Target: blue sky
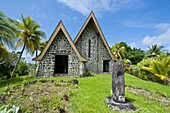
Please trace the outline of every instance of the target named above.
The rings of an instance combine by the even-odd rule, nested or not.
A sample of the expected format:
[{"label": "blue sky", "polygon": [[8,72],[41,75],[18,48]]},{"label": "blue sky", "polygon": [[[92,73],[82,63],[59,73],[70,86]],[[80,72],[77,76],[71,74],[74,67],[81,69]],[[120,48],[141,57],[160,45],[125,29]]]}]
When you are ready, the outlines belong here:
[{"label": "blue sky", "polygon": [[123,41],[132,46],[132,47],[141,48],[146,50],[147,46],[154,44],[163,45],[165,49],[170,51],[170,0],[1,0],[0,9],[2,11],[7,15],[12,18],[20,20],[20,16],[21,12],[25,17],[29,15],[36,21],[41,25],[42,29],[47,35],[46,39],[47,41],[54,30],[59,21],[61,19],[73,40],[85,21],[91,10],[93,10],[107,41],[110,46],[114,44],[115,42],[119,42]]}]

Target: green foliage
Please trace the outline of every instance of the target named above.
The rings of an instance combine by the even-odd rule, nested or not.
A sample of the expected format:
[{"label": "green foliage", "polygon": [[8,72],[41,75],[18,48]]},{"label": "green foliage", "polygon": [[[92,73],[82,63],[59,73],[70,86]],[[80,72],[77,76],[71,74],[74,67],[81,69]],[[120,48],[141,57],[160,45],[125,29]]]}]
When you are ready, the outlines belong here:
[{"label": "green foliage", "polygon": [[[73,98],[71,102],[72,104],[72,109],[74,113],[107,113],[120,112],[118,111],[113,111],[108,108],[105,101],[106,97],[110,96],[111,84],[111,75],[109,74],[97,74],[99,75],[94,75],[94,77],[85,78],[81,79],[82,78],[79,79],[80,83],[78,91],[76,91],[76,95]],[[141,111],[137,111],[138,113],[155,112],[168,112],[169,109],[170,111],[170,108],[154,100],[147,100],[147,98],[141,95],[134,94],[126,91],[126,98],[130,100],[137,108],[137,109],[141,109]],[[156,93],[156,92],[159,93],[163,94],[163,92],[166,92],[170,97],[170,91],[169,89],[170,87],[155,83],[146,81],[144,81],[136,77],[129,75],[126,74],[125,77],[125,84],[129,86],[132,86],[149,90]]]},{"label": "green foliage", "polygon": [[9,56],[10,53],[8,51],[4,45],[0,43],[0,54],[1,52],[0,57],[0,62],[2,62],[5,58]]},{"label": "green foliage", "polygon": [[33,55],[35,51],[36,50],[37,50],[42,39],[43,38],[45,37],[45,33],[43,31],[39,30],[41,28],[40,25],[29,16],[25,17],[21,14],[21,18],[22,20],[21,22],[15,21],[13,21],[13,22],[18,29],[19,31],[20,32],[16,35],[18,35],[19,39],[16,45],[16,47],[22,47],[24,44],[27,51],[28,52],[29,52]]},{"label": "green foliage", "polygon": [[142,62],[143,57],[144,59],[145,54],[143,50],[135,48],[131,49],[131,47],[126,53],[127,59],[128,59],[133,63],[131,64],[136,64],[140,62],[141,60]]},{"label": "green foliage", "polygon": [[5,79],[7,79],[19,76],[28,75],[30,72],[33,76],[35,71],[35,66],[36,66],[35,64],[27,63],[26,64],[24,59],[26,59],[22,57],[18,67],[14,74],[12,75],[14,76],[11,76],[11,72],[12,72],[16,63],[18,59],[18,53],[12,52],[11,52],[9,56],[4,59],[0,62],[0,78],[4,80]]},{"label": "green foliage", "polygon": [[9,79],[11,77],[10,74],[11,70],[12,72],[13,67],[10,62],[5,62],[2,64],[0,64],[0,78],[4,80],[5,79]]},{"label": "green foliage", "polygon": [[169,84],[169,82],[167,80],[169,76],[170,70],[170,57],[166,57],[160,60],[160,59],[153,58],[155,59],[151,58],[143,59],[141,62],[136,65],[132,65],[131,68],[130,74],[134,75],[142,79],[147,80],[148,80],[164,84]]},{"label": "green foliage", "polygon": [[[42,79],[44,80],[43,83],[42,83],[37,80],[33,80],[33,77],[32,80],[26,80],[28,79],[23,80],[22,84],[13,86],[14,87],[8,88],[10,87],[4,88],[6,89],[5,92],[10,92],[10,94],[6,95],[3,94],[2,96],[6,96],[3,104],[6,103],[14,104],[20,107],[20,112],[58,112],[63,112],[61,113],[68,111],[69,104],[69,100],[68,102],[70,96],[68,95],[69,91],[76,89],[77,89],[73,83],[67,83],[70,81],[65,81],[58,86],[59,85],[55,86],[54,84],[59,81],[52,80]],[[72,92],[72,95],[74,95],[74,92]],[[66,97],[67,95],[67,99]]]},{"label": "green foliage", "polygon": [[93,76],[92,72],[89,71],[91,70],[85,69],[84,68],[83,73],[80,77],[86,77]]},{"label": "green foliage", "polygon": [[163,48],[163,46],[161,46],[154,44],[156,45],[148,46],[149,50],[146,52],[150,54],[147,54],[147,57],[157,57],[161,52]]},{"label": "green foliage", "polygon": [[168,79],[169,76],[170,78],[169,72],[170,74],[170,57],[166,57],[160,60],[158,59],[153,59],[152,62],[150,62],[149,66],[143,66],[142,69],[147,71],[153,74],[158,77],[162,80]]},{"label": "green foliage", "polygon": [[28,52],[26,53],[31,53],[32,56],[36,50],[37,51],[39,47],[39,45],[43,37],[45,37],[45,33],[43,31],[39,30],[41,28],[40,25],[29,16],[28,17],[24,17],[21,13],[21,17],[22,21],[20,22],[16,20],[14,20],[12,21],[15,26],[18,30],[17,36],[18,38],[16,45],[16,48],[21,47],[22,47],[22,49],[19,56],[17,63],[16,63],[14,68],[11,74],[12,75],[13,75],[18,66],[19,63],[22,57],[22,55],[25,49]]},{"label": "green foliage", "polygon": [[[10,20],[13,20],[7,16],[2,12],[0,10],[0,38],[1,36],[0,41],[0,45],[6,45],[9,47],[12,47],[13,45],[12,41],[14,41],[12,40],[16,37],[16,33],[15,35],[16,30],[14,26],[12,25]],[[1,50],[1,46],[0,47]]]},{"label": "green foliage", "polygon": [[[94,75],[94,77],[78,78],[80,84],[78,85],[78,89],[72,89],[71,92],[71,98],[69,101],[71,105],[69,109],[69,112],[78,113],[113,113],[107,106],[105,101],[106,97],[110,96],[111,84],[111,74],[97,74],[99,75]],[[154,113],[158,112],[159,113],[164,113],[162,112],[168,113],[170,110],[170,108],[154,99],[150,99],[143,95],[139,94],[135,94],[131,92],[126,90],[126,98],[130,100],[137,108],[137,112],[140,113]],[[170,96],[170,89],[169,91],[170,86],[167,86],[153,82],[145,81],[134,76],[128,75],[130,74],[125,74],[125,82],[126,86],[131,86],[136,88],[140,88],[148,90],[154,93],[160,94],[166,96],[168,99]],[[52,98],[47,95],[51,101],[48,101],[49,107],[54,110],[56,109],[63,108],[63,104],[62,106],[61,103],[60,98],[56,97]],[[0,87],[2,88],[6,87],[1,85],[3,84],[12,83],[12,85],[16,84],[17,83],[21,85],[25,78],[29,79],[26,77],[22,76],[16,79],[16,78],[11,79],[2,83],[0,83]],[[46,107],[41,107],[39,108],[32,105],[34,104],[32,104],[26,105],[26,109],[27,108],[25,112],[33,112],[33,109],[40,109],[45,111],[43,112],[47,111]],[[52,77],[50,78],[40,78],[38,79],[47,80],[69,80],[72,78],[56,77]],[[21,105],[25,103],[25,100],[30,98],[25,98],[21,99],[20,97],[20,100]],[[63,92],[63,87],[59,91]],[[35,78],[31,78],[31,80],[35,80]],[[36,84],[35,85],[31,88],[35,88]],[[118,113],[120,112],[118,111],[113,111]],[[18,81],[15,83],[13,80]],[[56,104],[52,104],[56,102],[58,103]],[[20,106],[21,111],[23,110]],[[52,88],[47,86],[48,88]],[[18,98],[15,100],[18,100],[19,102]],[[45,101],[48,100],[47,98]],[[19,82],[18,80],[20,78]],[[39,82],[36,83],[39,84]],[[49,90],[52,91],[54,90]],[[70,98],[70,93],[69,96]],[[35,101],[37,100],[36,98]]]},{"label": "green foliage", "polygon": [[9,105],[3,105],[5,106],[1,106],[0,109],[0,113],[18,113],[19,111],[19,107],[17,107],[14,105],[13,104],[11,108],[10,109]]},{"label": "green foliage", "polygon": [[[6,46],[10,48],[13,48],[14,44],[13,42],[15,37],[16,39],[16,33],[15,35],[16,30],[14,26],[12,25],[10,20],[12,20],[11,18],[7,17],[4,13],[0,11],[0,66],[2,62],[3,64],[4,62],[4,60],[7,59],[5,58],[10,56],[10,52],[6,49]],[[4,72],[3,69],[4,67],[4,70],[9,69],[7,67],[3,65],[4,66],[0,67],[1,70],[0,71],[0,77],[3,72],[4,74],[6,75],[4,76],[8,78],[9,76],[8,77],[9,73],[7,71],[5,74],[5,70]]]},{"label": "green foliage", "polygon": [[122,60],[126,57],[125,52],[125,48],[122,43],[116,43],[112,46],[111,51],[118,59]]},{"label": "green foliage", "polygon": [[129,74],[126,74],[125,77],[125,81],[127,86],[132,86],[138,88],[146,89],[150,91],[155,93],[159,93],[163,95],[166,95],[169,99],[170,95],[170,89],[169,91],[170,86],[168,86],[157,83],[143,80],[137,77],[133,76]]},{"label": "green foliage", "polygon": [[4,58],[4,59],[0,61],[0,78],[4,79],[8,79],[11,78],[10,72],[11,73],[13,69],[17,59],[18,59],[18,57],[17,53],[13,52],[9,52],[9,55]]},{"label": "green foliage", "polygon": [[136,65],[131,65],[130,69],[131,67],[131,71],[129,71],[129,73],[140,78],[144,80],[156,81],[158,79],[154,79],[157,78],[152,74],[144,70],[142,70],[142,67],[145,66],[149,66],[149,65],[152,60],[153,59],[147,58],[149,59],[144,59],[139,63]]},{"label": "green foliage", "polygon": [[124,42],[119,42],[121,43],[114,43],[116,44],[112,46],[111,50],[114,55],[119,59],[121,60],[128,59],[130,60],[132,64],[136,64],[141,61],[144,57],[145,56],[145,52],[143,50],[136,48],[132,48],[129,46]]},{"label": "green foliage", "polygon": [[29,67],[26,63],[26,62],[21,61],[18,66],[17,71],[17,73],[20,75],[18,76],[28,75],[29,73]]}]

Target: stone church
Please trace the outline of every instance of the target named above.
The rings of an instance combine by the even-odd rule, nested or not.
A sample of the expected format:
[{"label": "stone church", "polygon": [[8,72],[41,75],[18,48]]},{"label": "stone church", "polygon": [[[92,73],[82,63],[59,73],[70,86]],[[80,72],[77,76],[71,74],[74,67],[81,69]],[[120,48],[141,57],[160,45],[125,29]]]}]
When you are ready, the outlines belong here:
[{"label": "stone church", "polygon": [[40,55],[33,59],[34,60],[39,61],[37,72],[37,76],[53,76],[62,75],[75,76],[83,74],[83,70],[86,69],[90,70],[92,72],[96,73],[111,72],[112,66],[115,60],[117,60],[115,56],[113,56],[111,52],[107,42],[103,34],[95,16],[93,12],[94,11],[92,11],[77,35],[74,41],[73,42],[71,38],[63,24],[62,21],[60,21],[50,38],[46,45],[44,49],[40,54]]}]

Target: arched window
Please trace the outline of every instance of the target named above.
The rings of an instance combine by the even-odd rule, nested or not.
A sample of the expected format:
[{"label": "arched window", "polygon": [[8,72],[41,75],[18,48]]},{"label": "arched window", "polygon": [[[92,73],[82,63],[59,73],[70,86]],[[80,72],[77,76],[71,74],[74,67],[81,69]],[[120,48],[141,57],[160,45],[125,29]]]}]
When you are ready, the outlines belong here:
[{"label": "arched window", "polygon": [[88,43],[88,56],[90,59],[91,55],[91,40],[89,38]]}]

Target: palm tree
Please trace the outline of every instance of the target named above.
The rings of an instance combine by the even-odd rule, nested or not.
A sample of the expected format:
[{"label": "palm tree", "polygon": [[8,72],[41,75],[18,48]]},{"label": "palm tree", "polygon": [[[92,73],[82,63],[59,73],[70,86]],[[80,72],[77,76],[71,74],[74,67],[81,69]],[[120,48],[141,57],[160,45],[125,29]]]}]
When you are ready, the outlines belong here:
[{"label": "palm tree", "polygon": [[42,52],[44,48],[47,43],[47,41],[43,41],[39,42],[38,46],[36,46],[36,52],[35,50],[36,54],[36,58],[38,55],[38,50]]},{"label": "palm tree", "polygon": [[12,44],[14,37],[15,39],[16,35],[15,33],[18,31],[16,29],[11,22],[12,19],[11,19],[4,14],[4,13],[0,11],[0,54],[1,52],[0,58],[3,59],[1,58],[7,55],[8,51],[5,47],[6,46],[11,47],[13,46],[13,42]]},{"label": "palm tree", "polygon": [[149,50],[148,49],[149,55],[147,56],[151,57],[155,57],[159,55],[161,53],[163,46],[159,46],[155,44],[156,45],[148,46]]},{"label": "palm tree", "polygon": [[48,41],[44,41],[40,42],[39,46],[39,50],[42,52]]},{"label": "palm tree", "polygon": [[125,54],[126,50],[125,52],[125,47],[120,44],[121,43],[114,43],[116,44],[112,46],[111,51],[118,59],[123,60],[124,57],[125,59]]},{"label": "palm tree", "polygon": [[16,46],[16,48],[21,47],[22,47],[22,50],[21,51],[17,62],[12,73],[12,76],[15,71],[21,59],[23,53],[26,48],[27,54],[28,52],[31,53],[33,55],[36,50],[36,49],[38,46],[38,45],[43,37],[45,37],[45,33],[44,32],[39,30],[40,26],[38,23],[33,20],[30,16],[26,17],[23,17],[22,13],[21,15],[22,20],[21,22],[15,21],[12,22],[17,26],[18,30],[19,28],[19,33],[17,35],[19,39],[18,40]]},{"label": "palm tree", "polygon": [[0,54],[1,52],[0,57],[0,65],[2,61],[3,62],[6,57],[9,56],[10,53],[8,51],[5,47],[5,46],[0,43]]}]

